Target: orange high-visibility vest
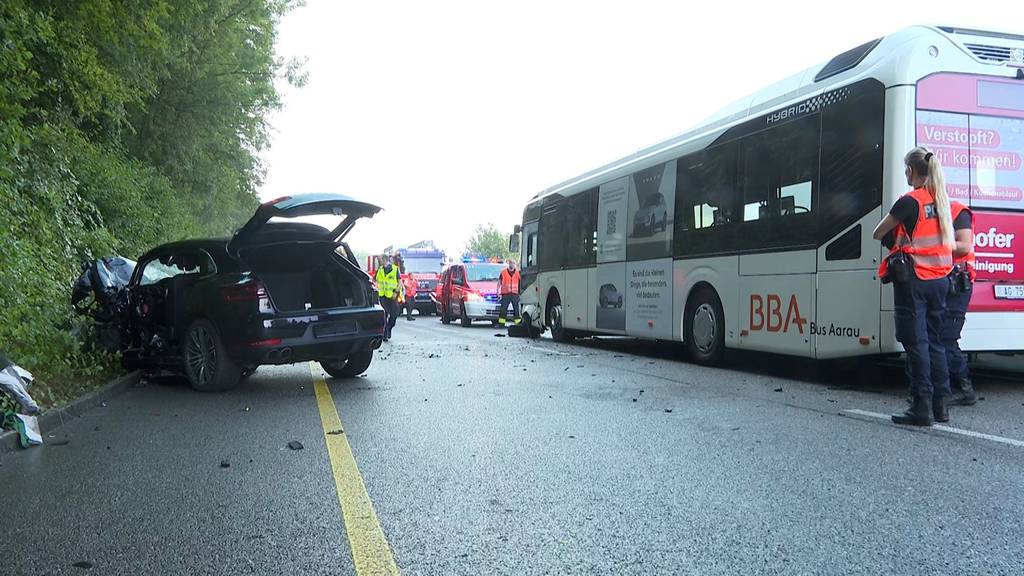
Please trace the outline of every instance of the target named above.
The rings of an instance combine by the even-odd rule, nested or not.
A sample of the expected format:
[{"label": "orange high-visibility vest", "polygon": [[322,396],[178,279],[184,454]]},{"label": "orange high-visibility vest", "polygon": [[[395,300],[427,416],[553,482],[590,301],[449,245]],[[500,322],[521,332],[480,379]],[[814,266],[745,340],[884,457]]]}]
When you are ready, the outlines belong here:
[{"label": "orange high-visibility vest", "polygon": [[[907,193],[917,201],[919,209],[912,239],[908,234],[902,223],[898,224],[895,230],[895,242],[889,255],[901,251],[912,255],[914,263],[914,273],[919,280],[931,280],[945,277],[951,272],[953,263],[952,249],[942,243],[941,231],[932,196],[926,189],[919,188]],[[881,278],[887,274],[888,258],[883,259],[878,271]]]},{"label": "orange high-visibility vest", "polygon": [[[970,250],[966,255],[958,257],[954,256],[953,265],[965,265],[967,269],[972,283],[976,277],[975,265],[976,259],[973,244],[972,244]],[[961,213],[965,210],[970,214],[971,220],[971,230],[974,231],[974,220],[973,213],[967,206],[955,201],[951,201],[951,213],[953,221],[957,219]]]},{"label": "orange high-visibility vest", "polygon": [[510,273],[507,267],[500,274],[500,295],[511,294],[518,294],[520,277],[518,269]]}]

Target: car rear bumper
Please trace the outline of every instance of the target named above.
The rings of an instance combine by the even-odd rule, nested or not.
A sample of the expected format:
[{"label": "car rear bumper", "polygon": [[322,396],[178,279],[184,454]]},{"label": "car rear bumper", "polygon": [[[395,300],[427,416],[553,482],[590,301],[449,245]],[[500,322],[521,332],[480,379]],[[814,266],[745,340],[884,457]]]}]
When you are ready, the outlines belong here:
[{"label": "car rear bumper", "polygon": [[341,359],[357,352],[376,349],[381,345],[385,322],[384,310],[378,306],[353,310],[330,310],[291,315],[279,315],[262,317],[249,333],[228,351],[234,359],[241,364],[285,364],[317,360]]}]

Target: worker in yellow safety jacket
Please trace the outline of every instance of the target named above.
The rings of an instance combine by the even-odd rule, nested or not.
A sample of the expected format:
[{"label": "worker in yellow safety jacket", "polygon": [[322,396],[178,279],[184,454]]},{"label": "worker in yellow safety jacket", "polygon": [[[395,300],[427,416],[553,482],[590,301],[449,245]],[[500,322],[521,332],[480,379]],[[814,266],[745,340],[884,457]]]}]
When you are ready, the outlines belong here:
[{"label": "worker in yellow safety jacket", "polygon": [[398,267],[393,264],[391,257],[386,257],[384,265],[377,269],[375,277],[380,304],[384,308],[386,315],[386,321],[384,337],[385,342],[389,341],[400,309],[399,300],[401,285],[399,278]]}]

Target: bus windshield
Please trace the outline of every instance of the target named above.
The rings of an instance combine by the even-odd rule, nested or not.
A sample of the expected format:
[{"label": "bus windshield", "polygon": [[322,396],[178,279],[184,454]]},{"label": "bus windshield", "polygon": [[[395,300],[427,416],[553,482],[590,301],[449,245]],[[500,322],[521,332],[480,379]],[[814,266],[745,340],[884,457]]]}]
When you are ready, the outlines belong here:
[{"label": "bus windshield", "polygon": [[466,266],[468,281],[471,282],[497,281],[499,279],[501,271],[504,266],[500,264],[489,264],[470,264]]}]

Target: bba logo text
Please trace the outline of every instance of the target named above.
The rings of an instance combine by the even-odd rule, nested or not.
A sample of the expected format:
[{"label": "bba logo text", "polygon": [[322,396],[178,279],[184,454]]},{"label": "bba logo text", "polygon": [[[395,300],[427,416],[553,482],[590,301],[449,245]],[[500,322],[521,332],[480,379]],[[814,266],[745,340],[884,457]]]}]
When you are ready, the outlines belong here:
[{"label": "bba logo text", "polygon": [[750,294],[750,331],[788,332],[794,325],[800,334],[804,334],[804,325],[807,321],[800,313],[795,295],[790,296],[785,312],[783,310],[782,298],[776,294],[769,294],[765,296],[754,294]]}]

